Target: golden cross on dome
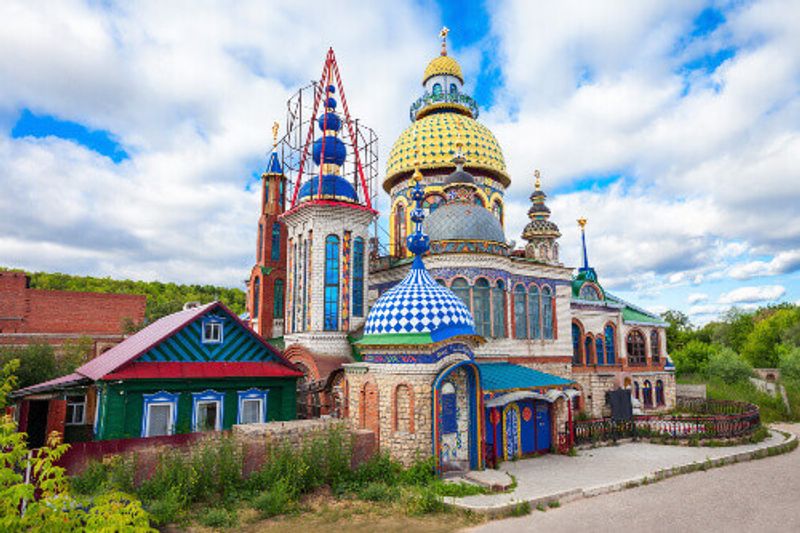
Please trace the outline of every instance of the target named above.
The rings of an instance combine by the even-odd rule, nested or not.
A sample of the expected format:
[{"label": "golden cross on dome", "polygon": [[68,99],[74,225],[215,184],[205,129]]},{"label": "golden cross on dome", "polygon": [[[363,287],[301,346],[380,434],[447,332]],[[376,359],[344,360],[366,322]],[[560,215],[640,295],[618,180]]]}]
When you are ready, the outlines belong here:
[{"label": "golden cross on dome", "polygon": [[587,219],[583,217],[580,218],[576,220],[581,229],[584,230],[585,227],[587,223]]},{"label": "golden cross on dome", "polygon": [[441,53],[442,57],[447,55],[446,41],[448,33],[449,35],[450,29],[445,26],[443,26],[439,34],[442,40],[442,46]]},{"label": "golden cross on dome", "polygon": [[537,191],[541,189],[540,172],[537,168],[534,172],[535,180],[535,188]]},{"label": "golden cross on dome", "polygon": [[273,140],[273,147],[276,147],[278,142],[277,139],[278,138],[279,124],[276,120],[273,124],[272,128]]}]

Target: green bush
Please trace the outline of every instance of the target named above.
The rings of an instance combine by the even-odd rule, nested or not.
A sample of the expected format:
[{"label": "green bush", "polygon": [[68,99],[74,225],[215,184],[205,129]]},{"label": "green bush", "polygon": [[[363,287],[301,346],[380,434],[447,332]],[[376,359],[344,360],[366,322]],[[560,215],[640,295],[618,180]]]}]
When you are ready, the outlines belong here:
[{"label": "green bush", "polygon": [[452,482],[446,482],[439,480],[437,480],[431,483],[432,489],[439,495],[445,497],[463,497],[490,493],[489,489],[477,485],[461,482],[456,483]]},{"label": "green bush", "polygon": [[[513,517],[518,517],[528,515],[532,512],[530,502],[526,501],[517,503],[511,510],[509,514]],[[544,510],[543,505],[540,510]]]},{"label": "green bush", "polygon": [[78,494],[87,495],[92,495],[100,493],[103,489],[107,488],[108,472],[107,466],[98,461],[91,461],[80,474],[70,478],[70,488]]},{"label": "green bush", "polygon": [[728,384],[746,382],[752,374],[753,370],[749,363],[730,348],[723,347],[710,355],[707,364],[707,368],[706,372],[709,378],[717,378]]},{"label": "green bush", "polygon": [[273,484],[271,488],[255,497],[252,503],[254,508],[257,510],[262,518],[268,518],[295,511],[295,505],[294,501],[295,495],[292,490],[289,481],[282,479]]},{"label": "green bush", "polygon": [[230,512],[225,509],[212,507],[200,514],[198,521],[203,525],[214,528],[228,528],[236,526],[238,523],[238,518],[235,511]]},{"label": "green bush", "polygon": [[159,498],[148,502],[147,507],[152,516],[155,523],[159,525],[182,522],[185,518],[188,507],[188,502],[186,497],[181,493],[179,488],[173,487]]},{"label": "green bush", "polygon": [[442,497],[436,493],[434,489],[430,487],[419,487],[406,492],[404,500],[406,513],[412,516],[419,516],[443,511],[445,509]]},{"label": "green bush", "polygon": [[357,484],[362,485],[374,482],[383,482],[390,485],[398,484],[404,467],[398,462],[393,460],[386,451],[373,456],[367,461],[361,464],[353,473],[353,481]]},{"label": "green bush", "polygon": [[705,374],[707,369],[709,359],[716,350],[713,346],[698,340],[690,340],[686,345],[679,349],[672,352],[671,356],[676,367],[677,373],[694,373]]},{"label": "green bush", "polygon": [[795,347],[790,349],[786,349],[782,355],[780,356],[779,367],[781,374],[781,380],[787,385],[793,387],[800,388],[800,347]]},{"label": "green bush", "polygon": [[426,459],[418,459],[409,467],[401,472],[401,482],[404,484],[422,486],[427,485],[438,479],[435,469],[435,462],[433,456]]},{"label": "green bush", "polygon": [[371,482],[358,490],[356,494],[359,499],[367,501],[380,502],[389,501],[393,499],[396,494],[396,491],[385,483],[381,482]]}]

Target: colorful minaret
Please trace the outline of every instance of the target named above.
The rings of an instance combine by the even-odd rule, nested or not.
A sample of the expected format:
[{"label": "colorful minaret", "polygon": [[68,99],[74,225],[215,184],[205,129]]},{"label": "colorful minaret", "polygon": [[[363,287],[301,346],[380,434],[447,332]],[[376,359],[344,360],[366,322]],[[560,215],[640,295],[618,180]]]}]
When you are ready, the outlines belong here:
[{"label": "colorful minaret", "polygon": [[275,122],[272,129],[273,135],[273,150],[269,158],[266,170],[262,175],[261,203],[256,246],[256,262],[252,269],[248,285],[247,309],[249,314],[251,327],[262,336],[269,338],[282,336],[284,332],[284,321],[286,277],[286,228],[279,218],[284,211],[286,178],[276,150],[279,124]]},{"label": "colorful minaret", "polygon": [[530,221],[523,230],[522,238],[528,242],[525,248],[525,256],[548,264],[559,265],[559,246],[556,240],[562,235],[557,225],[549,220],[551,212],[545,203],[546,195],[541,189],[541,180],[539,170],[534,170],[535,190],[530,198],[532,205],[528,212]]},{"label": "colorful minaret", "polygon": [[[285,344],[288,351],[294,344],[320,356],[351,357],[351,348],[346,336],[363,325],[367,309],[369,225],[377,214],[371,207],[368,192],[361,169],[355,137],[333,51],[329,50],[316,98],[290,208],[281,218],[287,228],[287,309],[285,327]],[[348,157],[348,147],[353,147],[352,157],[356,165],[355,184],[342,177],[342,168]],[[314,172],[307,171],[309,149],[314,166]],[[341,98],[343,115],[337,113],[337,96]],[[318,128],[320,134],[314,141],[314,130]]]}]

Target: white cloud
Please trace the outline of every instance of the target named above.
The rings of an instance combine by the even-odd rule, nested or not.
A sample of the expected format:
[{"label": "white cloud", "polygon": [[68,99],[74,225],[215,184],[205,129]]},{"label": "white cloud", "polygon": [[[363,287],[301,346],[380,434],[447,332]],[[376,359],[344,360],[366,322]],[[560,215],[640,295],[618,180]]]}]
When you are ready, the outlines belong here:
[{"label": "white cloud", "polygon": [[736,279],[743,280],[763,276],[771,276],[793,272],[800,269],[800,250],[791,250],[789,251],[780,252],[768,261],[755,261],[737,264],[731,267],[730,272],[730,276]]},{"label": "white cloud", "polygon": [[687,302],[690,304],[696,304],[707,301],[709,297],[707,293],[691,293],[687,298]]},{"label": "white cloud", "polygon": [[722,294],[717,301],[722,304],[740,304],[770,302],[775,301],[782,297],[786,292],[785,287],[778,285],[766,285],[764,286],[755,286],[741,287]]}]

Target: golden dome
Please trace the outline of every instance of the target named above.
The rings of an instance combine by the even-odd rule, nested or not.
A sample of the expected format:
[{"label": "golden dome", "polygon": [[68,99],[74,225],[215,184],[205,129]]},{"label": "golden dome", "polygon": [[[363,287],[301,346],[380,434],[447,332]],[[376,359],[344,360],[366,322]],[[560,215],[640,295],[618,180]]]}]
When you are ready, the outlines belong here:
[{"label": "golden dome", "polygon": [[419,119],[410,125],[399,137],[392,147],[387,163],[387,172],[383,185],[387,193],[401,179],[408,176],[414,171],[415,149],[419,150],[419,163],[421,169],[453,169],[452,160],[456,151],[456,143],[460,140],[467,162],[465,166],[467,170],[488,173],[506,187],[510,184],[501,148],[491,131],[482,124],[470,117],[453,112],[431,114]]},{"label": "golden dome", "polygon": [[424,72],[422,83],[424,84],[430,78],[437,75],[448,75],[456,77],[463,83],[463,77],[460,65],[454,58],[446,55],[440,55],[430,61]]}]

